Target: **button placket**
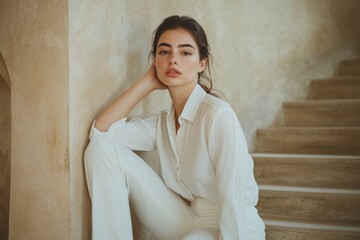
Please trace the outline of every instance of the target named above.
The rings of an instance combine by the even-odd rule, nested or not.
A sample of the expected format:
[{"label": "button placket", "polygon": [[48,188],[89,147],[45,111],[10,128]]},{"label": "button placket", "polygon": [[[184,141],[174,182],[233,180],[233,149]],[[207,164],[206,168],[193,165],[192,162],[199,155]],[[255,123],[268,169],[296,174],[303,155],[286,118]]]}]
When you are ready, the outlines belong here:
[{"label": "button placket", "polygon": [[168,133],[170,141],[171,146],[173,151],[176,158],[176,161],[178,161],[178,154],[176,144],[176,132],[172,119],[167,119],[166,123],[167,125]]},{"label": "button placket", "polygon": [[173,119],[168,119],[167,122],[168,134],[169,132],[170,143],[174,153],[176,161],[175,166],[176,176],[179,184],[185,192],[186,192],[189,199],[193,199],[192,193],[191,192],[186,186],[182,178],[181,177],[181,167],[180,165],[181,153],[183,146],[183,136],[184,128],[183,123],[184,125],[184,120],[180,118],[179,120],[180,126],[177,133],[176,132],[175,123],[174,125]]},{"label": "button placket", "polygon": [[177,178],[180,182],[181,179],[180,170],[179,162],[177,158],[176,165],[176,170]]},{"label": "button placket", "polygon": [[179,118],[178,122],[179,120],[180,127],[178,130],[176,137],[176,145],[178,150],[178,154],[177,158],[176,165],[177,178],[179,182],[184,186],[183,181],[181,177],[181,173],[180,164],[182,154],[182,150],[183,146],[182,147],[183,133],[183,119],[181,118]]}]

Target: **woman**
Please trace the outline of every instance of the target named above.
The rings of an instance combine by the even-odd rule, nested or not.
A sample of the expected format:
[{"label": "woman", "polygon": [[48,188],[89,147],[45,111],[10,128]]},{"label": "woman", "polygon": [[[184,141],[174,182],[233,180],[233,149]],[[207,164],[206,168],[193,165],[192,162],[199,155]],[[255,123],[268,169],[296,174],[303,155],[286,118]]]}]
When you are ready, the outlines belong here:
[{"label": "woman", "polygon": [[[151,53],[155,61],[147,73],[100,114],[94,123],[90,135],[91,140],[85,154],[85,164],[88,187],[92,202],[92,228],[93,239],[132,239],[132,231],[129,202],[143,225],[158,239],[185,239],[189,240],[214,239],[234,240],[265,239],[264,224],[258,215],[255,206],[258,200],[258,188],[253,175],[253,162],[248,152],[245,139],[235,113],[227,103],[216,97],[211,95],[211,79],[203,72],[208,70],[210,54],[206,35],[202,28],[194,19],[187,17],[172,16],[165,19],[156,30]],[[160,89],[167,89],[171,97],[173,107],[168,111],[162,111],[156,116],[145,119],[134,119],[128,122],[126,117],[136,104],[151,92]],[[135,150],[148,151],[157,150],[160,158],[161,170],[161,178],[139,157],[132,152]],[[210,80],[209,88],[204,84],[204,80]]]}]

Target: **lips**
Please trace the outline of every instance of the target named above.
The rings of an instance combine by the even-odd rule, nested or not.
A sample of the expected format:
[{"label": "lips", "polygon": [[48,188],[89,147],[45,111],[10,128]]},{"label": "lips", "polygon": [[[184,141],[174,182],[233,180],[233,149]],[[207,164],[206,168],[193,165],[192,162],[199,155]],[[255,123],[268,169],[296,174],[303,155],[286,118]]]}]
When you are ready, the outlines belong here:
[{"label": "lips", "polygon": [[165,74],[169,77],[177,77],[182,74],[181,73],[180,71],[179,71],[175,68],[172,67],[168,69]]}]

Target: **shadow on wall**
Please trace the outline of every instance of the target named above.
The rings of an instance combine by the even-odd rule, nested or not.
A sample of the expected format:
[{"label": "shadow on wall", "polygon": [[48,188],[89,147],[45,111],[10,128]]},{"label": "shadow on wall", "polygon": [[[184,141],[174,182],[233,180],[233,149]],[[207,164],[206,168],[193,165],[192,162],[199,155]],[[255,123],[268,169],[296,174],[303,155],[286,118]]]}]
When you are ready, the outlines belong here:
[{"label": "shadow on wall", "polygon": [[[344,45],[351,49],[358,51],[360,50],[358,44],[359,43],[355,40],[360,38],[360,31],[354,29],[354,26],[358,26],[360,23],[360,16],[358,13],[360,10],[360,1],[343,1],[331,0],[326,2],[318,1],[314,1],[308,0],[308,10],[312,12],[318,22],[324,22],[331,23],[326,26],[332,26],[332,28],[323,28],[326,24],[319,25],[321,28],[318,29],[318,34],[314,35],[313,41],[315,50],[327,53],[323,50],[328,50],[333,49],[328,45],[332,43],[335,46],[340,45]],[[329,14],[324,15],[323,11],[327,10]],[[332,37],[332,41],[329,41],[328,37]],[[324,18],[325,15],[328,18]]]},{"label": "shadow on wall", "polygon": [[0,239],[8,239],[9,221],[10,187],[10,173],[11,159],[10,155],[11,151],[11,96],[9,75],[3,57],[0,51]]}]

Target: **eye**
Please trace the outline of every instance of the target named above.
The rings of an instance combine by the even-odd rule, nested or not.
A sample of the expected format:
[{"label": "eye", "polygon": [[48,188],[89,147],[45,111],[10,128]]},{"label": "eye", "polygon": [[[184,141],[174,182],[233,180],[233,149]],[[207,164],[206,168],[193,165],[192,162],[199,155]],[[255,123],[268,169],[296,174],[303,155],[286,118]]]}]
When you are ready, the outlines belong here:
[{"label": "eye", "polygon": [[169,51],[163,50],[162,50],[157,53],[160,55],[165,55],[169,53]]},{"label": "eye", "polygon": [[185,52],[187,51],[183,52],[182,51],[182,55],[188,56],[193,55],[189,52]]}]

